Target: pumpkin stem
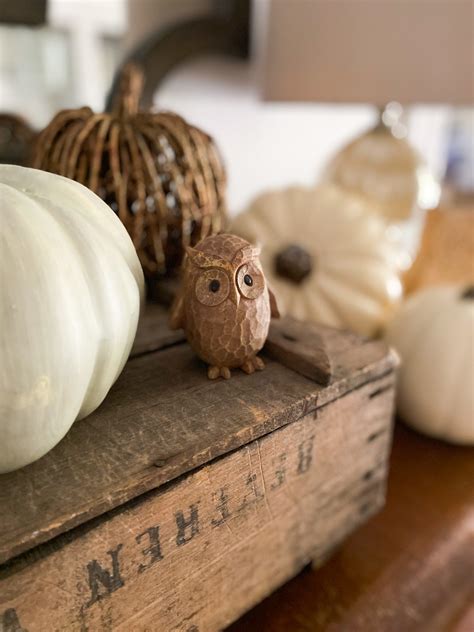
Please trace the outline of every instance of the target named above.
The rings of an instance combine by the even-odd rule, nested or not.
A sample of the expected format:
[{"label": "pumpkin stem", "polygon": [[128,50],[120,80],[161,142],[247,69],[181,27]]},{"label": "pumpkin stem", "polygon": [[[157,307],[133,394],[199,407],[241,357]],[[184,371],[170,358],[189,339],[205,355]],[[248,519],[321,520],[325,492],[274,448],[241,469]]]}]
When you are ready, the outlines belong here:
[{"label": "pumpkin stem", "polygon": [[474,300],[474,285],[470,285],[465,288],[461,295],[461,299],[464,300]]},{"label": "pumpkin stem", "polygon": [[124,67],[121,74],[118,93],[114,104],[113,111],[117,116],[126,117],[132,116],[138,113],[140,99],[142,94],[144,83],[144,74],[141,68],[137,65],[133,63],[127,63]]},{"label": "pumpkin stem", "polygon": [[281,277],[288,279],[297,284],[301,283],[306,277],[310,275],[313,269],[313,260],[311,256],[305,249],[298,245],[290,245],[275,256],[275,264],[276,274]]}]

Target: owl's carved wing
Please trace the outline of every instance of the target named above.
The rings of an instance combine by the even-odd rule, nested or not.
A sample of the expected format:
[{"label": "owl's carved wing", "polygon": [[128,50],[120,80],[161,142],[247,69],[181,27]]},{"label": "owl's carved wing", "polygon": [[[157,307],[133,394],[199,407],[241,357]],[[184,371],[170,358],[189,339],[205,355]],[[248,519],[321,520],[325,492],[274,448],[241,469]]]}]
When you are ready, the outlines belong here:
[{"label": "owl's carved wing", "polygon": [[169,319],[169,325],[172,330],[184,329],[185,325],[185,319],[184,300],[183,295],[181,292],[175,299],[171,308]]},{"label": "owl's carved wing", "polygon": [[271,289],[268,286],[269,297],[270,301],[271,317],[274,318],[280,318],[280,313],[277,304],[275,296]]}]

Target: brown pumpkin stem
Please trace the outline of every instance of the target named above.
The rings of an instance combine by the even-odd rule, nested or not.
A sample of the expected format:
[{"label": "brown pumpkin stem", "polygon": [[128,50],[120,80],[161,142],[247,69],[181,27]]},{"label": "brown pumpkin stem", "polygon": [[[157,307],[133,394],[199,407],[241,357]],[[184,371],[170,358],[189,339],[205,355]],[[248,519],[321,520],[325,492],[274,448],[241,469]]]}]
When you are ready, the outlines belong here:
[{"label": "brown pumpkin stem", "polygon": [[461,299],[464,300],[474,300],[474,285],[470,285],[465,288],[461,295]]},{"label": "brown pumpkin stem", "polygon": [[287,279],[297,284],[301,283],[304,279],[310,275],[313,269],[313,260],[311,256],[305,249],[298,245],[290,245],[275,256],[275,267],[277,275]]},{"label": "brown pumpkin stem", "polygon": [[121,117],[129,117],[138,113],[140,99],[142,94],[144,83],[144,74],[141,68],[137,65],[133,63],[127,63],[123,69],[121,75],[119,89],[113,109],[114,114]]}]

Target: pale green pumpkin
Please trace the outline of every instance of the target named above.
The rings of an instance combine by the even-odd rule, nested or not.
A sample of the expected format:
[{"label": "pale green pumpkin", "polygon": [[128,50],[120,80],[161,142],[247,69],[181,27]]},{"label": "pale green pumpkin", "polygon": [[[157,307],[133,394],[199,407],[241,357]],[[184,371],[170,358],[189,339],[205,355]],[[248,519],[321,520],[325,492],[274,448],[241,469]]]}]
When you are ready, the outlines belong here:
[{"label": "pale green pumpkin", "polygon": [[123,368],[135,336],[143,287],[143,274],[133,245],[125,229],[112,210],[93,193],[74,181],[42,171],[0,164],[0,472],[10,471],[38,459],[60,441],[75,420],[87,415],[99,406]]}]

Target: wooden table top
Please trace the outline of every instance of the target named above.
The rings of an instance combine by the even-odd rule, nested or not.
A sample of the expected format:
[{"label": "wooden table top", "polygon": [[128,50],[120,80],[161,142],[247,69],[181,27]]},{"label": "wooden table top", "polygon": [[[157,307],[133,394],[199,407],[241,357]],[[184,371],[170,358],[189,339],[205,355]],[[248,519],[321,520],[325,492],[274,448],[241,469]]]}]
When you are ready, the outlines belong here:
[{"label": "wooden table top", "polygon": [[[101,406],[85,419],[73,425],[66,437],[45,456],[20,470],[0,475],[0,565],[4,563],[149,491],[163,486],[184,474],[335,401],[347,393],[393,371],[398,361],[383,341],[368,340],[351,333],[320,326],[311,326],[286,317],[272,325],[263,354],[267,362],[266,370],[255,373],[249,381],[240,371],[230,380],[208,380],[204,366],[184,342],[183,333],[170,331],[166,325],[168,315],[162,307],[150,304],[141,319],[131,359]],[[230,415],[232,403],[238,404]]]},{"label": "wooden table top", "polygon": [[388,488],[387,504],[383,511],[352,535],[325,565],[318,569],[308,568],[231,626],[228,632],[310,632],[326,631],[369,632],[474,632],[474,449],[450,446],[421,436],[398,423],[395,434]]}]

